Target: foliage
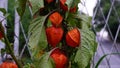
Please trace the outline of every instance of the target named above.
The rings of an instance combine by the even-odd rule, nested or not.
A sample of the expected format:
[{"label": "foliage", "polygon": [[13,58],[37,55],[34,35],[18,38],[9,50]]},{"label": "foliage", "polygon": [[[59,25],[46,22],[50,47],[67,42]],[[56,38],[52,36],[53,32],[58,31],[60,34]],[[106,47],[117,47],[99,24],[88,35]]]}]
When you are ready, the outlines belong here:
[{"label": "foliage", "polygon": [[[36,57],[38,55],[40,55],[38,54],[42,51],[40,50],[44,50],[47,46],[47,42],[45,34],[45,30],[43,29],[46,27],[43,26],[47,16],[43,16],[43,17],[34,18],[36,19],[34,20],[30,23],[29,32],[31,35],[30,40],[29,38],[29,43],[28,43],[30,47],[32,52],[32,56]],[[37,49],[36,50],[36,48],[37,48]]]},{"label": "foliage", "polygon": [[[8,1],[8,11],[6,12],[6,11],[4,11],[5,9],[3,9],[1,8],[1,11],[3,11],[5,16],[7,20],[7,25],[6,25],[7,33],[6,34],[7,34],[7,37],[10,43],[10,45],[14,43],[14,17],[15,17],[15,14],[14,14],[15,13],[15,6],[17,6],[15,5],[15,1],[14,0]],[[29,23],[31,18],[30,11],[29,11],[29,8],[27,4],[25,9],[26,11],[24,12],[25,14],[22,17],[25,17],[21,20],[21,22],[23,24],[23,27],[25,31],[25,33],[27,35],[27,32],[28,32],[28,26],[29,26]],[[19,42],[20,52],[24,45],[25,45],[25,40],[22,31],[20,30],[20,37],[19,37],[20,43]],[[28,56],[29,54],[27,53],[27,51],[25,50],[25,54],[24,57],[26,56],[26,57],[30,57]],[[9,49],[7,49],[5,50],[7,53],[9,52]],[[13,47],[12,45],[11,47]],[[13,50],[13,48],[12,49]],[[12,2],[11,1],[12,1]],[[9,16],[8,15],[9,15]],[[22,59],[21,59],[22,60]]]},{"label": "foliage", "polygon": [[4,8],[0,8],[0,10],[3,14],[4,15],[7,13],[5,9]]},{"label": "foliage", "polygon": [[39,9],[44,7],[44,0],[29,0],[33,8],[32,9],[33,14],[35,14],[38,10],[39,12]]},{"label": "foliage", "polygon": [[41,56],[38,62],[40,63],[36,66],[34,67],[37,68],[54,68],[54,64],[51,58],[49,58],[50,54],[51,53],[45,53],[45,54]]},{"label": "foliage", "polygon": [[[45,68],[55,68],[56,64],[56,62],[52,59],[50,55],[56,48],[60,48],[61,51],[59,52],[64,52],[61,54],[65,54],[68,60],[66,66],[64,67],[71,68],[90,68],[90,63],[95,52],[97,47],[97,44],[95,40],[95,36],[93,32],[92,32],[90,28],[91,28],[90,21],[91,23],[91,17],[84,15],[83,15],[78,12],[78,8],[77,6],[80,1],[79,0],[73,1],[75,0],[60,0],[56,1],[54,0],[49,3],[48,4],[47,0],[32,0],[26,1],[28,0],[22,1],[24,0],[18,0],[17,3],[18,3],[17,7],[17,11],[21,18],[20,22],[21,21],[24,19],[24,16],[26,8],[26,4],[29,2],[31,5],[33,15],[33,19],[31,20],[30,24],[27,23],[25,22],[22,24],[26,23],[25,25],[26,31],[25,29],[26,33],[28,32],[28,34],[25,35],[30,36],[28,44],[32,55],[31,57],[32,63],[28,63],[24,65],[24,68]],[[51,46],[51,44],[49,44],[47,38],[52,39],[52,38],[47,37],[46,30],[46,28],[52,27],[51,26],[55,28],[61,28],[64,32],[58,44],[54,47]],[[72,47],[67,44],[66,41],[66,35],[70,30],[74,29],[75,28],[78,30],[77,35],[78,36],[70,35],[71,41],[72,41],[75,43],[76,43],[75,40],[80,41],[80,43],[78,43],[77,42],[77,46]],[[58,12],[62,17],[63,19],[64,20],[60,21],[58,17],[52,20],[56,20],[54,25],[53,26],[52,22],[49,17],[52,13]],[[15,61],[19,66],[18,67],[22,68],[12,53],[10,53]],[[60,26],[56,26],[57,21],[61,22],[59,25]],[[5,44],[10,46],[10,44],[8,40]],[[6,38],[8,37],[4,36],[5,39],[8,39]],[[22,41],[25,43],[25,40]],[[11,48],[8,49],[11,51]],[[29,29],[28,26],[28,24],[29,25]],[[55,41],[57,39],[56,37]],[[60,61],[61,63],[63,62],[61,61]],[[74,33],[76,33],[75,31]],[[80,38],[79,36],[80,34]],[[27,29],[28,27],[28,30]],[[72,36],[74,37],[71,37]]]},{"label": "foliage", "polygon": [[[96,50],[97,46],[96,47],[97,43],[95,41],[95,37],[94,33],[90,30],[90,24],[91,18],[85,15],[80,15],[78,12],[74,13],[70,13],[69,10],[66,12],[60,10],[56,8],[57,7],[52,8],[51,9],[51,4],[53,5],[52,3],[50,4],[47,5],[49,6],[44,5],[45,8],[42,10],[48,10],[45,15],[37,15],[37,17],[33,19],[31,23],[30,22],[29,31],[28,33],[31,34],[29,42],[30,49],[31,48],[33,60],[34,58],[35,60],[41,58],[45,55],[47,54],[44,52],[49,52],[51,49],[52,48],[48,45],[47,40],[45,35],[45,31],[46,25],[46,23],[48,27],[47,21],[48,23],[50,22],[48,18],[49,18],[50,14],[54,12],[55,11],[61,12],[62,16],[63,16],[65,21],[64,20],[62,25],[65,25],[62,28],[66,31],[65,34],[69,29],[70,28],[78,27],[80,31],[79,31],[81,34],[81,40],[80,47],[76,48],[72,48],[68,46],[65,46],[66,44],[61,41],[59,45],[57,47],[61,48],[63,45],[66,47],[62,49],[65,50],[68,56],[70,64],[69,62],[69,66],[72,68],[78,67],[76,68],[83,68],[90,67],[87,65],[90,65],[90,62]],[[39,3],[35,3],[35,1],[30,1],[32,5],[36,5],[36,6],[32,6],[33,9],[35,8],[37,9],[33,10],[33,13],[35,13],[35,11],[37,11],[36,14],[40,8],[41,9],[43,8],[43,6],[41,7],[40,5],[40,1],[36,1],[39,2]],[[46,59],[44,60],[40,60],[35,64],[42,63],[38,66],[36,67],[43,68],[39,66],[41,66],[45,64],[42,62],[48,61],[46,62],[50,62]],[[71,3],[76,2],[72,0],[70,1],[67,0],[66,4],[70,7]],[[75,50],[72,53],[67,52],[67,48],[71,48],[70,51],[71,52],[71,50]],[[41,11],[39,11],[40,13],[45,12],[41,10]],[[38,4],[39,6],[39,8],[36,8],[37,5],[38,6]],[[50,58],[48,53],[48,58]],[[50,63],[47,63],[51,65],[51,61]],[[49,7],[49,11],[48,8],[46,7]],[[77,0],[76,3],[78,3]],[[42,1],[41,4],[43,3]],[[51,25],[50,23],[49,26]],[[54,6],[56,6],[55,4]],[[67,22],[67,26],[66,24]],[[62,13],[63,12],[65,13]]]},{"label": "foliage", "polygon": [[14,7],[13,9],[15,2],[14,0],[10,0],[13,2],[11,4],[9,0],[8,1],[8,11],[7,11],[10,15],[7,19],[7,36],[11,44],[12,43],[14,42],[14,34],[13,36],[14,32],[14,15],[15,11],[14,13]]},{"label": "foliage", "polygon": [[[31,19],[32,19],[31,14],[29,8],[29,6],[27,4],[23,17],[22,15],[23,19],[21,21],[22,27],[23,25],[24,32],[27,38],[28,34],[28,30]],[[26,41],[24,37],[24,35],[21,28],[20,29],[20,34],[19,39],[19,43],[20,49],[19,47],[20,51],[21,51],[23,47],[26,43]],[[25,53],[27,53],[27,50],[26,48]],[[25,54],[24,53],[24,55],[25,55]],[[29,54],[27,54],[27,55],[28,55]]]},{"label": "foliage", "polygon": [[81,46],[78,50],[75,57],[74,61],[78,64],[78,68],[84,68],[88,67],[89,64],[90,66],[90,62],[96,50],[97,46],[96,47],[97,43],[95,41],[95,36],[91,30],[90,30],[88,25],[86,24],[88,24],[90,20],[89,19],[91,18],[87,18],[87,15],[86,18],[82,16],[83,19],[82,20],[83,25],[82,23],[82,29],[80,30],[81,32],[81,36],[82,34],[81,38],[82,38],[81,42]]},{"label": "foliage", "polygon": [[[10,42],[10,43],[14,43],[14,35],[13,34],[14,34],[14,21],[15,19],[14,18],[15,18],[15,14],[14,13],[15,13],[15,8],[18,8],[14,6],[18,6],[18,4],[16,5],[14,0],[8,1],[8,12],[6,12],[10,14],[9,17],[7,18],[7,36]],[[23,27],[26,35],[27,35],[27,32],[28,32],[28,26],[29,26],[29,23],[32,17],[31,17],[30,10],[29,10],[29,6],[26,4],[26,8],[24,8],[26,10],[23,12],[24,13],[24,15],[22,15],[22,20],[21,20],[21,23]],[[25,45],[25,39],[23,34],[21,28],[20,28],[20,36],[19,36],[19,39],[20,41],[19,40],[20,52],[23,47]],[[12,1],[12,2],[11,1]],[[18,2],[17,2],[18,3]],[[25,51],[26,52],[26,51]]]},{"label": "foliage", "polygon": [[18,6],[16,6],[19,16],[22,18],[23,15],[25,11],[27,0],[17,0],[17,2],[16,2]]}]

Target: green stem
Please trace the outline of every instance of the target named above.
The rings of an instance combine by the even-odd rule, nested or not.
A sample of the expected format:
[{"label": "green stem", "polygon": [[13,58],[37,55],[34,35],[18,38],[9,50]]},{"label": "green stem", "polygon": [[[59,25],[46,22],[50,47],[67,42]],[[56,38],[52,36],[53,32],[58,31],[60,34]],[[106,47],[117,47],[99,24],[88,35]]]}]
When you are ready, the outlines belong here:
[{"label": "green stem", "polygon": [[7,37],[4,35],[5,43],[7,46],[9,50],[10,54],[18,66],[18,68],[22,68],[22,64],[19,62],[15,56],[10,44]]},{"label": "green stem", "polygon": [[4,40],[5,38],[5,43],[9,50],[9,52],[11,56],[14,60],[18,66],[18,68],[22,68],[22,64],[19,62],[15,56],[10,44],[10,43],[7,37],[4,32],[4,29],[1,22],[0,23],[0,30],[3,34]]}]

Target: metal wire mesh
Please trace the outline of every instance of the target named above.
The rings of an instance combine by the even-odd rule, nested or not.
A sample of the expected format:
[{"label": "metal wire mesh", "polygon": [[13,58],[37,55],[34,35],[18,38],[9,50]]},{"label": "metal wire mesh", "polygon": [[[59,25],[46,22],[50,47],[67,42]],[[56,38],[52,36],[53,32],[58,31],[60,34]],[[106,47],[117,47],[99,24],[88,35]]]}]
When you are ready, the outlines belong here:
[{"label": "metal wire mesh", "polygon": [[[119,22],[120,24],[119,12],[117,10],[118,6],[117,8],[116,3],[119,3],[120,1],[118,0],[107,0],[109,1],[109,5],[111,6],[107,7],[108,9],[107,13],[105,15],[105,12],[103,8],[106,6],[101,2],[104,0],[99,1],[101,0],[97,0],[97,4],[95,9],[94,12],[92,19],[92,22],[93,26],[99,23],[100,24],[104,24],[102,30],[99,32],[98,33],[95,27],[93,27],[96,33],[96,39],[98,43],[98,48],[93,60],[94,61],[93,63],[93,67],[91,68],[94,68],[94,64],[96,64],[99,59],[104,55],[106,54],[110,54],[112,55],[109,55],[106,57],[105,58],[99,66],[99,68],[119,68],[120,58],[119,54],[115,55],[113,55],[110,53],[118,53],[120,52],[119,47],[120,49],[120,45],[118,41],[119,39],[118,40],[120,28]],[[112,19],[114,20],[118,23],[117,26],[117,27],[114,25],[117,23],[113,22],[112,21],[113,25],[111,26],[109,24],[110,21],[111,23],[111,16],[112,16],[117,19]],[[112,33],[114,32],[111,27],[112,27],[116,28],[116,30],[114,34]],[[104,36],[106,35],[107,37]],[[107,2],[106,4],[108,4]]]}]

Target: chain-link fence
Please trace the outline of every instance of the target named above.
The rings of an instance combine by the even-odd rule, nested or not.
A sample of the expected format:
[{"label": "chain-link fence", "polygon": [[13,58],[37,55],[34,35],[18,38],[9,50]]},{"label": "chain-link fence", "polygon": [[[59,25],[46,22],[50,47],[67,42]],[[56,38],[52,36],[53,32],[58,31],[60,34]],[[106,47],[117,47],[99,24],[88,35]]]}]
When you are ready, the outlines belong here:
[{"label": "chain-link fence", "polygon": [[[94,15],[93,13],[92,21],[93,27],[96,33],[96,39],[98,43],[97,53],[96,51],[93,62],[93,66],[96,66],[95,65],[101,57],[107,55],[107,58],[106,56],[101,63],[100,62],[99,68],[118,68],[120,67],[119,63],[120,65],[120,57],[118,53],[120,52],[120,46],[119,42],[120,38],[119,40],[120,34],[120,24],[119,26],[120,20],[119,16],[120,14],[120,10],[119,12],[120,8],[119,10],[120,6],[120,0],[97,0],[97,2],[96,6],[94,10]],[[106,54],[110,54],[108,55]],[[95,67],[91,67],[93,68]]]}]

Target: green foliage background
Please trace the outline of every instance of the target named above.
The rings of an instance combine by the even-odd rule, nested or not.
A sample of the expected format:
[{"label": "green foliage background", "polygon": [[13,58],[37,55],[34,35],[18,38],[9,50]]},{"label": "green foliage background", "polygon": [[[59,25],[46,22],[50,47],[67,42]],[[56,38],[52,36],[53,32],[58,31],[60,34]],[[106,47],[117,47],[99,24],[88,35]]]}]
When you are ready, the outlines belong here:
[{"label": "green foliage background", "polygon": [[[8,26],[7,31],[7,36],[10,42],[13,43],[14,43],[14,28],[15,14],[15,10],[17,2],[16,4],[15,0],[8,0],[8,12],[10,15],[7,19],[7,28]],[[30,11],[28,5],[24,8],[26,8],[25,12],[22,18],[21,22],[23,26],[26,36],[27,36],[28,32],[29,22],[31,21],[32,17],[30,13]],[[24,36],[20,27],[20,31],[19,42],[19,47],[20,51],[21,51],[26,42],[25,41]],[[23,55],[25,56],[26,55],[27,57],[28,53],[27,55],[28,51],[26,49],[25,53],[27,53]]]}]

